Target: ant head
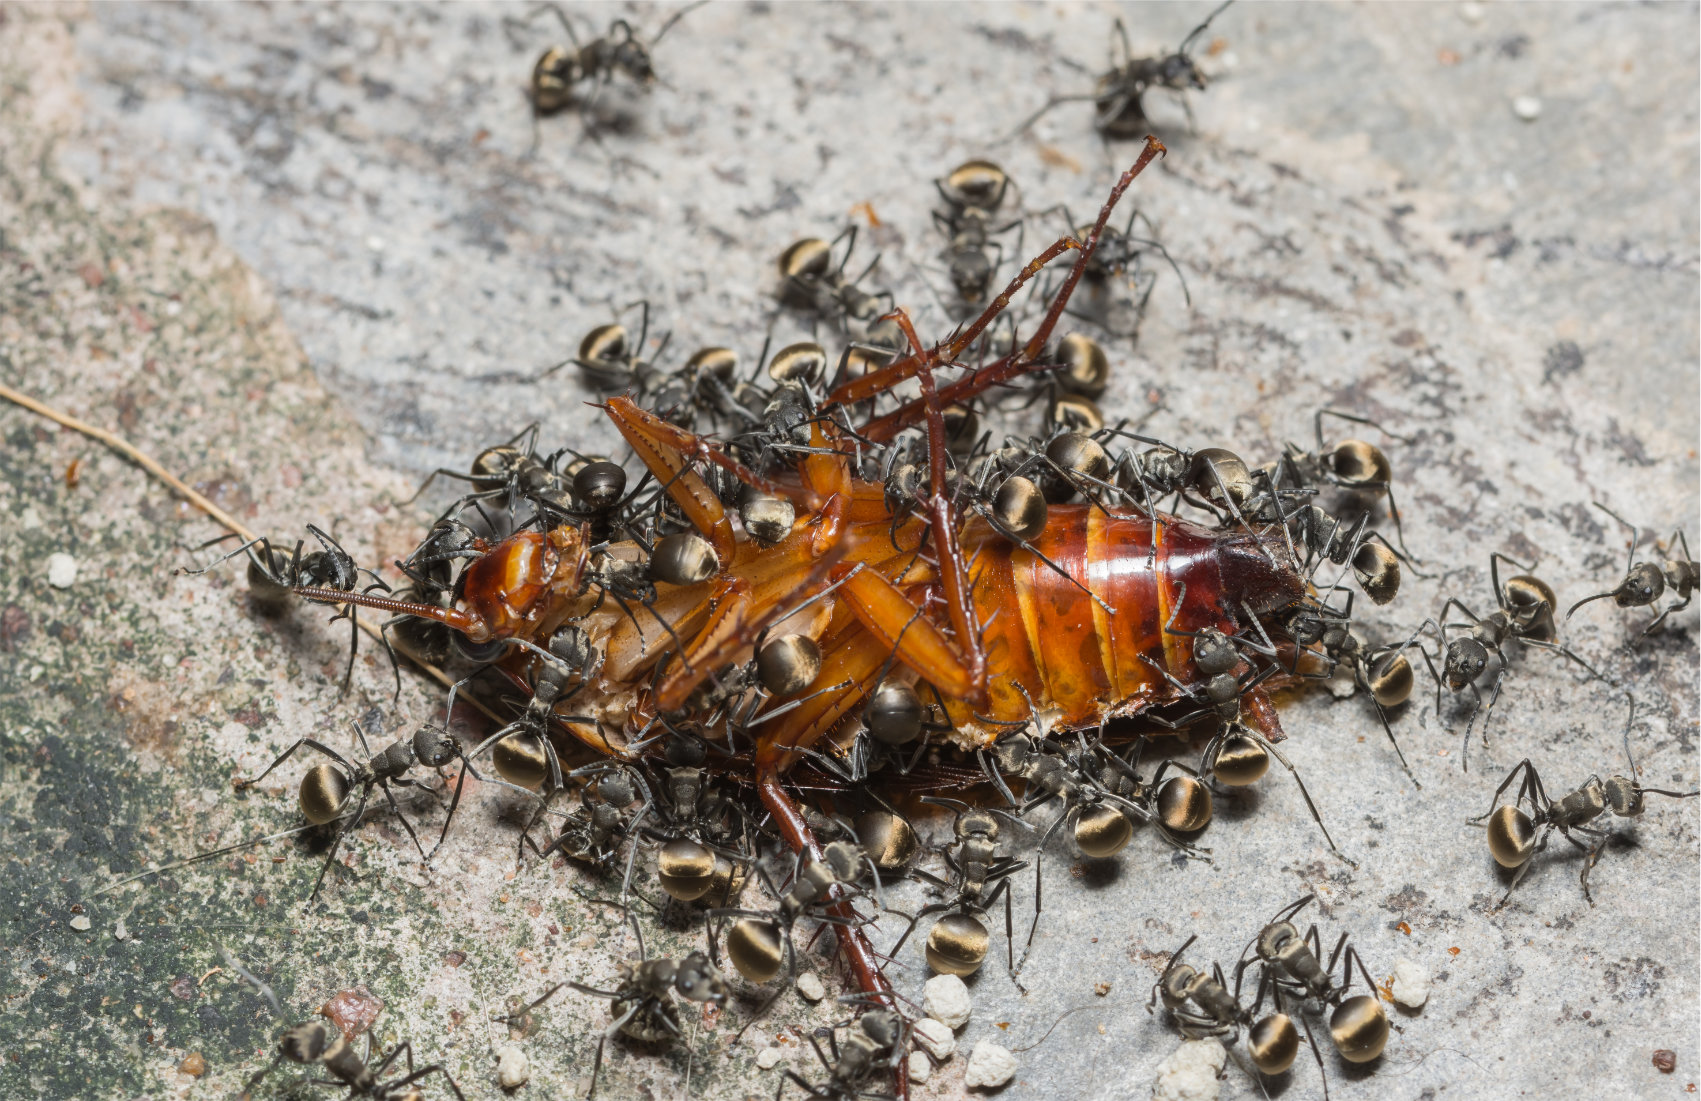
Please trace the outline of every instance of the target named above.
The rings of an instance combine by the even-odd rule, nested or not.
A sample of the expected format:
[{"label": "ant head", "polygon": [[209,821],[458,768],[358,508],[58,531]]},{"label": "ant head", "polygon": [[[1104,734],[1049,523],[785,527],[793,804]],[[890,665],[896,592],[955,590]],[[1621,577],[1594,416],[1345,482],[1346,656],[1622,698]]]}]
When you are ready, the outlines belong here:
[{"label": "ant head", "polygon": [[618,68],[636,83],[643,85],[653,84],[657,79],[657,74],[653,66],[647,47],[631,37],[629,28],[626,38],[615,45],[613,52],[613,65]]},{"label": "ant head", "polygon": [[1229,637],[1215,627],[1204,629],[1195,636],[1192,649],[1194,662],[1202,673],[1212,677],[1227,673],[1240,663],[1240,654]]},{"label": "ant head", "polygon": [[567,624],[556,631],[549,641],[549,652],[574,669],[583,669],[589,665],[594,651],[590,635],[585,629],[575,624]]},{"label": "ant head", "polygon": [[[1198,973],[1191,965],[1172,961],[1159,980],[1158,989],[1163,1003],[1167,1009],[1174,1011],[1182,1007],[1187,1001],[1189,988]],[[1176,959],[1181,955],[1178,951]]]},{"label": "ant head", "polygon": [[1643,562],[1632,567],[1623,582],[1611,594],[1616,604],[1621,607],[1640,607],[1650,605],[1659,599],[1665,589],[1665,579],[1662,571],[1654,562]]},{"label": "ant head", "polygon": [[1158,82],[1167,88],[1179,91],[1190,89],[1205,90],[1207,86],[1206,77],[1191,57],[1184,53],[1179,52],[1163,59],[1160,65]]},{"label": "ant head", "polygon": [[1267,962],[1274,962],[1280,959],[1282,952],[1291,944],[1299,939],[1297,928],[1290,922],[1285,920],[1270,923],[1261,930],[1256,941],[1256,951],[1259,958]]},{"label": "ant head", "polygon": [[700,739],[684,732],[674,731],[670,735],[665,752],[665,759],[671,767],[679,768],[683,767],[690,768],[701,767],[706,758],[706,748]]},{"label": "ant head", "polygon": [[983,836],[990,840],[997,840],[999,826],[996,816],[985,810],[976,809],[964,812],[957,817],[954,824],[955,835],[961,841],[973,836]]},{"label": "ant head", "polygon": [[688,1000],[724,1004],[729,993],[727,985],[716,967],[702,951],[694,951],[678,964],[673,980],[673,985],[678,994]]},{"label": "ant head", "polygon": [[870,1039],[883,1048],[896,1046],[903,1026],[903,1020],[898,1014],[886,1009],[871,1009],[862,1015],[857,1022],[859,1029]]},{"label": "ant head", "polygon": [[1488,648],[1475,638],[1465,637],[1457,639],[1447,647],[1444,662],[1444,678],[1450,691],[1459,692],[1476,680],[1487,666]]},{"label": "ant head", "polygon": [[623,769],[614,769],[603,774],[595,783],[593,789],[595,798],[610,806],[623,807],[630,805],[637,797],[631,777]]},{"label": "ant head", "polygon": [[1604,794],[1608,805],[1614,814],[1621,817],[1636,817],[1641,815],[1645,809],[1643,791],[1634,779],[1622,776],[1612,776],[1607,778],[1603,785]]},{"label": "ant head", "polygon": [[443,729],[428,725],[422,727],[413,735],[412,746],[414,757],[420,764],[433,768],[440,767],[455,759],[459,754],[459,748],[454,738]]},{"label": "ant head", "polygon": [[825,846],[823,850],[824,863],[827,863],[839,880],[847,882],[856,880],[861,874],[866,858],[861,848],[852,842],[836,841]]}]

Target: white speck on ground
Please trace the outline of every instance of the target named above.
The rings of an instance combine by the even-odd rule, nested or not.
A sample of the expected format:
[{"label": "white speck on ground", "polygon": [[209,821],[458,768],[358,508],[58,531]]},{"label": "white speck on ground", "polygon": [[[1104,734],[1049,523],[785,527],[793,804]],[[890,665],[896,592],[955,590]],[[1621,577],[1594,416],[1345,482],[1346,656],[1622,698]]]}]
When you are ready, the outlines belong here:
[{"label": "white speck on ground", "polygon": [[925,1084],[932,1074],[933,1065],[925,1053],[917,1051],[911,1053],[908,1059],[908,1079],[913,1084]]},{"label": "white speck on ground", "polygon": [[763,1049],[756,1054],[756,1065],[763,1070],[771,1070],[779,1064],[784,1056],[782,1050],[776,1046],[771,1046]]},{"label": "white speck on ground", "polygon": [[1214,1037],[1198,1040],[1186,1040],[1160,1064],[1153,1090],[1153,1101],[1216,1101],[1220,1091],[1220,1074],[1227,1060],[1227,1051]]},{"label": "white speck on ground", "polygon": [[1013,1077],[1017,1069],[1017,1062],[1012,1054],[1000,1045],[984,1040],[976,1044],[970,1055],[964,1084],[970,1088],[994,1089],[1003,1086]]},{"label": "white speck on ground", "polygon": [[113,929],[113,935],[115,939],[121,942],[128,940],[130,936],[124,918],[120,917],[116,922]]},{"label": "white speck on ground", "polygon": [[912,1034],[916,1043],[935,1058],[941,1061],[948,1058],[954,1053],[956,1044],[954,1035],[951,1029],[939,1021],[929,1018],[924,1018],[915,1022],[912,1028]]},{"label": "white speck on ground", "polygon": [[77,577],[78,571],[78,561],[70,555],[61,552],[50,555],[47,564],[47,577],[49,584],[56,588],[67,589],[73,585]]},{"label": "white speck on ground", "polygon": [[91,927],[91,919],[85,915],[76,915],[70,919],[69,925],[73,929],[79,931],[88,931]]},{"label": "white speck on ground", "polygon": [[972,1009],[972,1003],[966,986],[960,978],[954,975],[939,975],[927,981],[924,987],[924,1007],[929,1017],[954,1029],[962,1027],[969,1019]]},{"label": "white speck on ground", "polygon": [[1395,960],[1392,988],[1393,999],[1401,1005],[1413,1009],[1421,1008],[1429,997],[1432,981],[1428,969],[1401,956]]},{"label": "white speck on ground", "polygon": [[1512,110],[1519,119],[1528,122],[1536,120],[1541,115],[1543,104],[1538,97],[1530,95],[1516,96],[1512,101]]},{"label": "white speck on ground", "polygon": [[500,1086],[506,1090],[515,1090],[527,1083],[530,1074],[529,1061],[523,1050],[512,1044],[501,1049],[498,1055],[497,1075]]},{"label": "white speck on ground", "polygon": [[1475,2],[1467,2],[1460,5],[1459,15],[1466,23],[1474,25],[1481,23],[1485,14],[1483,5]]},{"label": "white speck on ground", "polygon": [[819,1002],[826,994],[826,990],[819,976],[812,972],[805,972],[799,976],[796,982],[797,990],[802,997],[811,1002]]}]

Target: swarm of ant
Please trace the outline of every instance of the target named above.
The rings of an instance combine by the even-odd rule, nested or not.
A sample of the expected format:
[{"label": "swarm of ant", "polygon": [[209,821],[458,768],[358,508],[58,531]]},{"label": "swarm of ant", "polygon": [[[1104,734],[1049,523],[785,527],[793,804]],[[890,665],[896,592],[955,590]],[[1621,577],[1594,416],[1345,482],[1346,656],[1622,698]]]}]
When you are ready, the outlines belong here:
[{"label": "swarm of ant", "polygon": [[[555,370],[578,369],[631,449],[629,457],[542,450],[536,424],[439,476],[467,486],[396,566],[407,583],[393,590],[317,526],[291,548],[249,537],[236,550],[258,602],[278,612],[300,602],[337,607],[359,637],[361,608],[388,615],[378,634],[391,656],[449,674],[443,721],[374,751],[357,725],[364,761],[304,736],[240,789],[311,753],[298,793],[306,821],[335,831],[309,903],[378,792],[427,864],[449,838],[467,775],[519,792],[530,812],[516,839],[520,862],[565,856],[610,894],[640,945],[611,990],[569,980],[512,1003],[510,1022],[569,989],[610,1003],[590,1077],[593,1096],[608,1040],[665,1044],[682,1038],[681,1001],[725,1005],[732,975],[767,992],[745,1029],[791,988],[805,939],[830,929],[855,987],[846,1024],[809,1037],[822,1069],[781,1082],[822,1101],[906,1094],[918,1007],[886,981],[885,965],[915,934],[932,971],[972,976],[992,953],[991,913],[1003,903],[1006,969],[1018,981],[1038,925],[1042,854],[1057,833],[1088,859],[1116,859],[1145,825],[1178,860],[1210,861],[1202,840],[1221,798],[1260,782],[1274,758],[1293,778],[1328,848],[1344,861],[1307,786],[1283,751],[1275,691],[1342,676],[1363,690],[1405,773],[1391,717],[1417,694],[1421,667],[1442,694],[1471,695],[1462,768],[1480,714],[1483,742],[1516,645],[1552,651],[1607,680],[1559,639],[1558,597],[1530,567],[1491,555],[1494,608],[1481,616],[1455,596],[1401,643],[1371,644],[1354,616],[1356,595],[1387,607],[1418,563],[1401,532],[1392,461],[1380,445],[1327,432],[1343,421],[1402,438],[1351,412],[1318,410],[1311,443],[1253,462],[1226,448],[1166,442],[1098,409],[1113,357],[1089,331],[1059,332],[1081,282],[1145,311],[1162,245],[1111,219],[1126,189],[1165,147],[1152,137],[1096,216],[1039,253],[987,301],[1006,264],[1010,178],[991,160],[970,160],[937,180],[942,260],[965,323],[927,344],[889,292],[867,287],[879,258],[851,276],[856,231],[796,241],[777,258],[776,299],[830,339],[764,349],[747,371],[735,350],[706,346],[672,369],[650,348],[648,304],[635,333],[619,320],[593,328]],[[1310,895],[1276,912],[1227,971],[1182,963],[1192,937],[1171,956],[1150,995],[1182,1036],[1238,1042],[1260,1079],[1287,1075],[1305,1043],[1328,1091],[1316,1017],[1342,1061],[1374,1063],[1391,1031],[1369,971],[1343,933],[1325,962],[1321,933],[1294,925]],[[1622,739],[1631,770],[1551,800],[1529,759],[1504,777],[1485,816],[1489,853],[1520,882],[1555,832],[1583,852],[1582,891],[1608,836],[1596,819],[1640,816],[1646,795],[1696,796],[1640,786],[1630,742],[1635,702]],[[619,20],[604,38],[543,54],[532,79],[537,116],[593,101],[615,75],[653,82],[646,46]],[[284,1031],[277,1060],[321,1068],[354,1097],[413,1097],[435,1077],[462,1093],[440,1064],[415,1071],[406,1043],[374,1062],[313,1023]],[[1096,126],[1113,137],[1144,128],[1143,92],[1205,84],[1186,52],[1209,19],[1169,58],[1121,61],[1093,95]],[[1643,634],[1690,604],[1698,569],[1679,531],[1657,561],[1637,564],[1635,528],[1624,582],[1594,597],[1631,609],[1672,597]],[[646,954],[637,908],[700,909],[706,947],[676,960]],[[450,798],[430,849],[391,791],[435,775]],[[1032,432],[995,439],[982,414],[1042,401]],[[1011,882],[1032,865],[1036,906],[1018,959]],[[903,877],[929,884],[939,898],[908,915],[887,907],[884,890]],[[470,745],[447,726],[464,694],[496,718]],[[948,816],[952,838],[927,870],[914,818]],[[1147,750],[1179,737],[1199,752],[1142,769]],[[902,929],[882,954],[870,934]],[[1392,541],[1371,526],[1379,510],[1392,525]]]}]

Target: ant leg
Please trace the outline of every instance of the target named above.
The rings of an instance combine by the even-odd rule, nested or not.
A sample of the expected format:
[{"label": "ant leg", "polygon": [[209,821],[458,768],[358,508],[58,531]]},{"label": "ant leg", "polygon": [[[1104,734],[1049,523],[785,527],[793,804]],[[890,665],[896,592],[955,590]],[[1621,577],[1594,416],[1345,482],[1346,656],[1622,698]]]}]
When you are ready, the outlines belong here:
[{"label": "ant leg", "polygon": [[[1468,685],[1474,696],[1474,705],[1468,718],[1462,744],[1462,770],[1468,773],[1468,754],[1470,742],[1470,736],[1476,716],[1482,709],[1482,698],[1480,690],[1473,682]],[[1497,677],[1496,684],[1497,690],[1500,678]],[[1483,741],[1486,748],[1486,734]]]},{"label": "ant leg", "polygon": [[304,745],[331,758],[343,766],[348,773],[352,774],[358,771],[354,765],[333,749],[313,739],[304,737],[300,739],[276,759],[272,763],[266,770],[252,780],[236,780],[234,785],[239,791],[256,785],[287,759],[298,749]]},{"label": "ant leg", "polygon": [[[1496,791],[1491,802],[1490,810],[1482,815],[1466,820],[1470,823],[1480,822],[1492,815],[1498,804],[1498,800],[1511,785],[1521,772],[1527,771],[1529,775],[1535,775],[1535,769],[1529,758],[1525,758],[1509,772]],[[1523,789],[1521,789],[1519,799],[1523,797]],[[1526,787],[1530,781],[1526,776]]]},{"label": "ant leg", "polygon": [[1292,775],[1315,822],[1317,823],[1332,851],[1350,866],[1357,867],[1356,863],[1342,853],[1336,846],[1323,823],[1319,814],[1297,770],[1279,749],[1260,735],[1254,732],[1253,737],[1265,747]]},{"label": "ant leg", "polygon": [[382,790],[389,804],[413,841],[422,858],[422,862],[428,858],[414,829],[392,794],[387,783],[380,782],[377,786]]},{"label": "ant leg", "polygon": [[1590,905],[1594,906],[1588,883],[1588,877],[1610,839],[1610,833],[1602,830],[1602,836],[1596,844],[1587,848],[1587,855],[1580,873],[1580,883],[1585,899]]},{"label": "ant leg", "polygon": [[335,859],[345,836],[359,823],[367,803],[372,785],[368,784],[363,787],[360,801],[354,814],[338,831],[331,844],[329,854],[317,877],[312,891],[306,903],[309,908],[316,899],[324,878]]},{"label": "ant leg", "polygon": [[455,1081],[443,1064],[435,1064],[412,1072],[410,1052],[409,1061],[411,1074],[397,1082],[392,1083],[386,1088],[392,1090],[399,1089],[434,1073],[441,1074],[449,1087],[459,1101],[466,1101],[465,1097]]},{"label": "ant leg", "polygon": [[1421,790],[1421,784],[1417,779],[1399,746],[1391,727],[1386,710],[1372,695],[1371,700],[1391,744],[1395,750],[1402,767],[1414,784],[1415,788]]}]

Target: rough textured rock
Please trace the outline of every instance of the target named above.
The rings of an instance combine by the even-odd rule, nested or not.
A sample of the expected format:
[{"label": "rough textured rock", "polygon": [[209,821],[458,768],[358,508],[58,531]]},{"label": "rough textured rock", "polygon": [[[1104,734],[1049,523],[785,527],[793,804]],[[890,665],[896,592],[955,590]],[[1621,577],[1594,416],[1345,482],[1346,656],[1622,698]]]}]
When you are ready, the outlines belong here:
[{"label": "rough textured rock", "polygon": [[[623,305],[647,298],[673,364],[700,343],[756,350],[809,332],[772,304],[773,257],[794,238],[861,225],[859,249],[928,335],[948,327],[931,180],[969,156],[994,156],[1020,185],[1029,252],[1095,207],[1134,147],[1099,142],[1080,103],[1058,107],[1021,140],[1001,140],[1052,93],[1084,90],[1119,14],[1139,51],[1179,41],[1210,5],[843,7],[726,4],[695,10],[655,50],[667,84],[637,104],[635,130],[585,141],[576,115],[546,121],[536,157],[520,87],[551,27],[504,31],[526,7],[0,6],[0,380],[126,434],[251,525],[293,537],[318,522],[368,561],[403,553],[449,492],[404,506],[422,476],[540,419],[544,447],[614,448],[572,374],[527,382]],[[1269,5],[1231,7],[1201,44],[1216,81],[1193,101],[1198,130],[1161,94],[1151,104],[1171,153],[1131,195],[1186,275],[1192,306],[1164,270],[1137,341],[1114,338],[1107,410],[1176,442],[1271,455],[1327,405],[1387,423],[1408,541],[1431,573],[1365,620],[1374,639],[1397,642],[1454,595],[1484,611],[1490,550],[1538,564],[1565,604],[1617,583],[1625,537],[1590,500],[1660,529],[1697,532],[1697,20],[1694,5]],[[376,1037],[447,1065],[471,1098],[499,1096],[493,1049],[521,1045],[540,1096],[580,1092],[608,1003],[563,992],[535,1012],[536,1031],[512,1041],[491,1016],[567,977],[605,987],[633,945],[616,917],[571,893],[572,869],[513,866],[515,806],[498,792],[469,790],[450,842],[428,873],[388,815],[360,829],[311,912],[303,906],[325,846],[292,838],[96,894],[144,867],[297,825],[292,772],[243,797],[229,789],[304,734],[352,748],[351,718],[382,742],[431,717],[439,692],[410,674],[395,701],[387,667],[364,647],[349,694],[338,691],[346,630],[307,610],[269,619],[249,603],[239,569],[176,577],[220,531],[122,459],[8,406],[0,416],[0,852],[11,889],[0,903],[0,1096],[155,1096],[187,1086],[186,1058],[203,1055],[202,1093],[229,1095],[269,1059],[276,1026],[265,998],[220,967],[227,946],[301,1019],[338,990],[363,983],[387,1003]],[[1044,913],[1017,990],[995,959],[974,980],[975,1017],[961,1039],[1031,1047],[1009,1098],[1145,1093],[1174,1032],[1137,1005],[1173,950],[1198,932],[1190,958],[1231,960],[1271,912],[1312,890],[1325,936],[1348,930],[1378,983],[1399,954],[1440,961],[1425,1014],[1400,1021],[1375,1072],[1331,1081],[1336,1096],[1657,1093],[1697,1066],[1697,805],[1657,801],[1605,851],[1585,904],[1569,846],[1554,842],[1510,900],[1473,827],[1504,771],[1528,755],[1553,793],[1622,768],[1623,698],[1539,653],[1515,653],[1487,748],[1460,769],[1461,706],[1410,706],[1392,720],[1423,789],[1406,779],[1366,701],[1300,691],[1281,708],[1289,753],[1355,868],[1331,857],[1284,773],[1218,808],[1211,865],[1179,862],[1146,830],[1109,866],[1046,853]],[[1635,744],[1644,784],[1696,787],[1696,608],[1633,652],[1622,647],[1649,617],[1598,602],[1564,628],[1579,653],[1638,694]],[[728,1012],[661,1053],[611,1042],[601,1087],[609,1098],[690,1090],[712,1101],[770,1092]],[[843,1009],[785,998],[763,1028],[828,1025]],[[916,936],[890,974],[914,998],[928,975]],[[645,927],[651,952],[689,952],[701,934]],[[53,554],[79,563],[70,589],[48,584]],[[888,897],[912,913],[932,896],[906,883]],[[1675,1051],[1675,1079],[1650,1062],[1654,1049]],[[1026,873],[1012,882],[1019,912],[1033,902]],[[1533,121],[1513,113],[1520,95],[1541,100]]]}]

